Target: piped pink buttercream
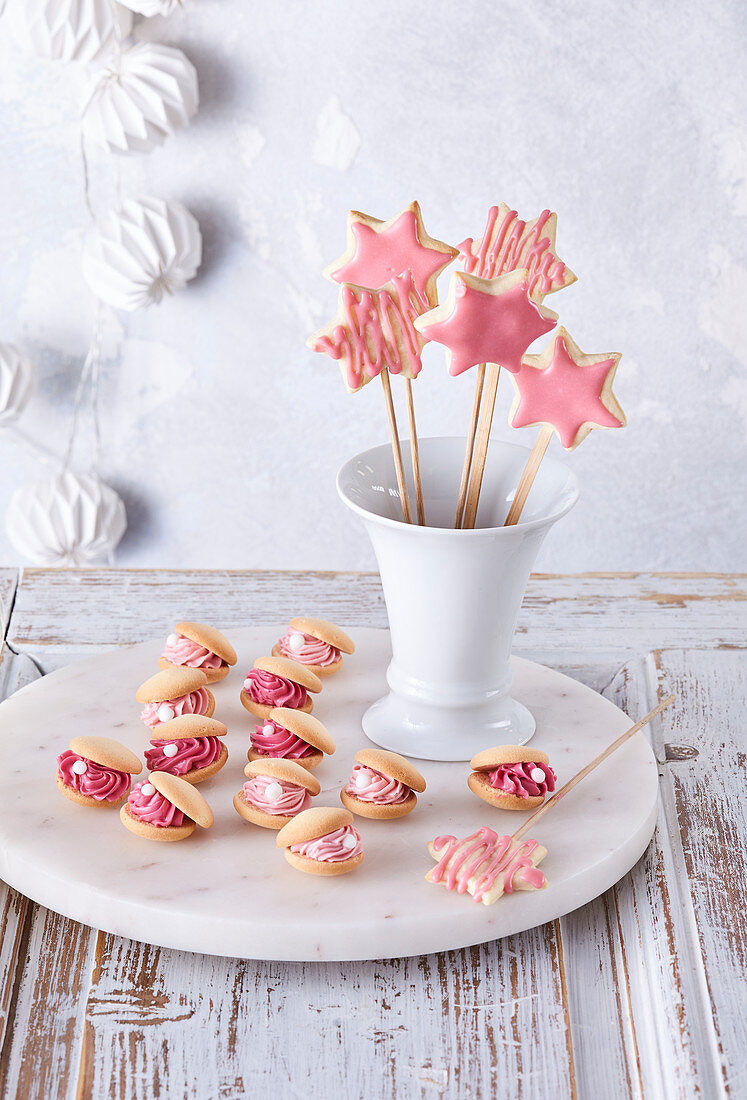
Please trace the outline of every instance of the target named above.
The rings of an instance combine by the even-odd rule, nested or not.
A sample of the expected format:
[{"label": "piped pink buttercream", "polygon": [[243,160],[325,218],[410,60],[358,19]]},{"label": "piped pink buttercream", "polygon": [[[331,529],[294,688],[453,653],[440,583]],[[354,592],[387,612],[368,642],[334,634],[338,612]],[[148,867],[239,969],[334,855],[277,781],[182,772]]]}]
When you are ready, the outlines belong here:
[{"label": "piped pink buttercream", "polygon": [[207,669],[217,669],[223,664],[222,658],[213,652],[190,639],[178,634],[176,644],[171,645],[167,642],[161,657],[174,665]]},{"label": "piped pink buttercream", "polygon": [[[244,784],[243,790],[246,802],[267,814],[274,815],[294,816],[311,806],[311,795],[309,791],[298,785],[266,775],[257,775]],[[267,797],[267,789],[271,786],[280,787],[282,794],[274,800]]]},{"label": "piped pink buttercream", "polygon": [[[250,735],[251,745],[254,750],[261,755],[271,757],[280,757],[294,759],[302,759],[312,754],[314,750],[309,744],[287,729],[269,719],[264,725],[256,725]],[[265,732],[269,727],[273,727],[271,731]]]},{"label": "piped pink buttercream", "polygon": [[[224,745],[218,737],[206,736],[208,737],[182,738],[169,741],[157,739],[151,739],[152,748],[145,751],[146,762],[149,771],[161,771],[180,776],[207,767],[219,759]],[[166,745],[176,746],[177,754],[169,756],[162,751]]]},{"label": "piped pink buttercream", "polygon": [[[351,825],[347,825],[324,835],[301,843],[290,845],[290,850],[295,853],[320,862],[341,862],[359,855],[363,850],[360,836],[355,828]],[[344,839],[348,837],[354,838],[356,843],[353,847],[347,847]]]},{"label": "piped pink buttercream", "polygon": [[[406,801],[412,793],[412,789],[403,783],[385,775],[377,770],[359,764],[355,764],[349,781],[345,789],[346,792],[362,801],[382,805],[389,805],[400,804]],[[368,786],[358,786],[356,782],[357,776],[368,780]]]},{"label": "piped pink buttercream", "polygon": [[[123,798],[130,789],[131,777],[129,773],[119,771],[100,765],[69,750],[66,750],[58,756],[58,775],[64,784],[73,788],[81,794],[102,802],[114,802]],[[73,769],[73,764],[80,761],[86,764],[86,771],[82,774],[77,774]]]},{"label": "piped pink buttercream", "polygon": [[299,709],[305,706],[309,695],[303,686],[281,676],[258,669],[251,669],[247,675],[244,685],[244,690],[255,703],[272,707],[285,707],[295,709]]},{"label": "piped pink buttercream", "polygon": [[151,728],[156,728],[162,721],[159,717],[159,709],[165,705],[172,709],[175,717],[184,714],[190,714],[205,715],[209,709],[209,697],[207,691],[203,686],[194,691],[172,700],[148,703],[143,709],[140,716],[142,721]]},{"label": "piped pink buttercream", "polygon": [[154,789],[151,794],[144,794],[142,788],[148,781],[146,780],[135,785],[128,798],[128,808],[132,815],[140,820],[157,827],[178,827],[184,823],[185,815],[175,805]]},{"label": "piped pink buttercream", "polygon": [[[554,791],[556,775],[547,764],[528,762],[522,762],[513,764],[501,764],[489,773],[489,781],[491,786],[498,791],[516,796],[523,799],[541,796]],[[533,780],[531,774],[534,769],[541,769],[545,775],[544,781]]]},{"label": "piped pink buttercream", "polygon": [[[312,665],[320,667],[328,667],[336,663],[340,657],[340,650],[332,645],[306,633],[289,629],[285,636],[279,640],[278,645],[282,655],[305,665]],[[298,649],[291,648],[290,639],[299,635],[303,637],[303,645]]]}]

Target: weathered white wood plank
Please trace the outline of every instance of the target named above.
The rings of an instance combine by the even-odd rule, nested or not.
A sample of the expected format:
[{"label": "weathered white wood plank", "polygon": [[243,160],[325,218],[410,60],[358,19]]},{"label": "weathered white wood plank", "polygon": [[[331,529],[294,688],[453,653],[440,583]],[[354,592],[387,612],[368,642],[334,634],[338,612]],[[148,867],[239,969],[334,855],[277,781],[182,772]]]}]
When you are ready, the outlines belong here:
[{"label": "weathered white wood plank", "polygon": [[10,568],[0,568],[0,652],[2,648],[2,644],[13,604],[18,578],[18,571]]}]

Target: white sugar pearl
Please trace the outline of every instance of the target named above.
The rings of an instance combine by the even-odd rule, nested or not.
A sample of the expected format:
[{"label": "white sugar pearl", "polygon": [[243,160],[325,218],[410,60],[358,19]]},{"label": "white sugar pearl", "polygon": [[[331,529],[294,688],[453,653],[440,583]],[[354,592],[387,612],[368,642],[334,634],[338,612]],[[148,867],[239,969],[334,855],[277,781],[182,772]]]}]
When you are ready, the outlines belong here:
[{"label": "white sugar pearl", "polygon": [[348,834],[342,838],[342,846],[347,850],[351,850],[356,847],[357,843],[356,837],[351,834]]},{"label": "white sugar pearl", "polygon": [[163,746],[163,753],[165,756],[170,758],[175,756],[178,751],[178,746],[174,743],[168,743]]},{"label": "white sugar pearl", "polygon": [[148,796],[155,794],[155,788],[153,784],[147,782],[142,785],[141,790],[142,794]]},{"label": "white sugar pearl", "polygon": [[531,778],[535,783],[540,783],[545,781],[545,773],[543,769],[539,767],[535,767],[531,773]]},{"label": "white sugar pearl", "polygon": [[177,645],[178,641],[178,635],[175,633],[170,633],[167,638],[167,644],[169,647],[173,647]]},{"label": "white sugar pearl", "polygon": [[294,633],[289,636],[288,647],[293,653],[299,653],[302,649],[305,643],[305,640],[303,634],[298,633]]},{"label": "white sugar pearl", "polygon": [[87,771],[87,763],[83,760],[78,760],[73,763],[72,768],[73,773],[77,775],[84,775]]},{"label": "white sugar pearl", "polygon": [[360,771],[355,774],[355,787],[360,790],[366,789],[371,785],[372,777],[369,773]]},{"label": "white sugar pearl", "polygon": [[272,802],[276,802],[282,798],[283,792],[281,785],[276,782],[268,784],[265,790],[265,795],[268,800]]},{"label": "white sugar pearl", "polygon": [[252,685],[252,681],[250,677],[247,677],[244,682],[243,687],[246,692],[250,692]]},{"label": "white sugar pearl", "polygon": [[266,736],[271,736],[275,733],[275,729],[273,724],[267,722],[262,729],[262,733]]},{"label": "white sugar pearl", "polygon": [[172,720],[175,716],[175,712],[173,708],[166,703],[162,703],[158,709],[157,715],[160,722],[166,722]]}]

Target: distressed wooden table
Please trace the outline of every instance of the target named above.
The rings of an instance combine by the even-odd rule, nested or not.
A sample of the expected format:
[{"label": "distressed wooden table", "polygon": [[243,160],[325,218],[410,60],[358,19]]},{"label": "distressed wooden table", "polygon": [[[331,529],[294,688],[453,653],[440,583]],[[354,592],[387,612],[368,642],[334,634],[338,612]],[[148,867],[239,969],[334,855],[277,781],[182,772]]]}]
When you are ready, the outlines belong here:
[{"label": "distressed wooden table", "polygon": [[[273,1098],[526,1097],[536,1098],[713,1097],[747,1095],[747,936],[744,703],[745,592],[740,578],[718,575],[615,575],[533,576],[522,608],[515,651],[576,676],[637,717],[672,690],[678,701],[651,730],[661,776],[660,818],[655,839],[636,868],[602,898],[558,921],[500,942],[446,954],[377,963],[257,963],[180,953],[118,938],[69,921],[32,903],[0,882],[0,1094],[7,1097],[227,1098],[263,1095]],[[378,577],[370,574],[89,571],[71,572],[0,570],[0,626],[5,642],[0,669],[0,698],[53,668],[108,648],[158,636],[179,618],[212,620],[225,628],[276,621],[303,611],[354,625],[387,624]]]}]

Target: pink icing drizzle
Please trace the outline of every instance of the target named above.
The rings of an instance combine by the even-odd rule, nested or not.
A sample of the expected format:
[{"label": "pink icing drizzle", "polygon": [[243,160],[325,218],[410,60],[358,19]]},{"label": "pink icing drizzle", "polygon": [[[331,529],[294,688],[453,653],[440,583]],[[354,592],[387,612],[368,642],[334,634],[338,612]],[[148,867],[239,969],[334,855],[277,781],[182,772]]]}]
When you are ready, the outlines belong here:
[{"label": "pink icing drizzle", "polygon": [[436,836],[432,844],[436,854],[445,848],[444,854],[430,873],[431,881],[438,883],[443,882],[448,890],[456,889],[458,893],[466,893],[470,878],[477,877],[473,898],[476,903],[482,901],[484,895],[490,891],[499,875],[504,874],[504,891],[507,895],[513,892],[515,879],[519,874],[525,882],[537,889],[545,885],[545,874],[534,866],[529,858],[539,845],[535,840],[527,840],[514,844],[510,836],[499,836],[487,827],[482,827],[466,839],[468,843],[457,859],[450,861],[457,847],[464,843],[451,835]]},{"label": "pink icing drizzle", "polygon": [[148,779],[135,785],[128,799],[129,810],[134,817],[157,827],[177,827],[183,825],[185,814],[155,789],[151,795],[143,794],[142,788]]},{"label": "pink icing drizzle", "polygon": [[247,693],[255,703],[274,707],[286,707],[296,709],[302,708],[307,703],[308,693],[303,686],[281,676],[257,669],[251,669],[245,678],[251,683]]},{"label": "pink icing drizzle", "polygon": [[208,669],[218,669],[223,663],[222,659],[216,654],[183,635],[177,635],[177,642],[173,646],[166,643],[162,656],[166,660],[175,665]]},{"label": "pink icing drizzle", "polygon": [[336,663],[340,657],[340,650],[330,644],[305,633],[303,634],[304,644],[299,653],[292,650],[289,645],[291,636],[302,632],[289,629],[285,636],[279,640],[278,645],[282,655],[297,661],[302,664],[323,667],[328,667]]},{"label": "pink icing drizzle", "polygon": [[[523,798],[542,796],[549,792],[554,792],[556,775],[547,764],[527,762],[513,764],[501,764],[489,773],[489,783],[496,790]],[[531,773],[537,767],[545,773],[545,780],[538,782],[531,778]]]},{"label": "pink icing drizzle", "polygon": [[[295,784],[269,776],[257,775],[244,784],[243,790],[246,801],[265,813],[273,815],[293,816],[310,807],[311,803],[311,795],[309,791]],[[278,784],[282,790],[282,796],[276,800],[271,800],[266,797],[267,788],[272,784]]]},{"label": "pink icing drizzle", "polygon": [[[322,862],[341,862],[356,856],[363,851],[360,835],[352,825],[347,825],[329,833],[311,840],[291,845],[290,850],[295,853]],[[356,846],[351,849],[343,847],[343,839],[347,836],[353,836],[356,840]]]},{"label": "pink icing drizzle", "polygon": [[[208,736],[206,737],[184,738],[168,741],[157,739],[150,740],[153,748],[146,750],[145,757],[149,771],[161,771],[182,776],[192,771],[207,767],[220,757],[223,747],[222,741],[218,737]],[[164,755],[163,747],[168,744],[177,745],[177,753],[173,756]]]},{"label": "pink icing drizzle", "polygon": [[581,367],[571,358],[562,335],[557,335],[551,361],[544,369],[523,363],[515,376],[519,397],[511,425],[516,428],[540,423],[548,423],[556,430],[564,448],[572,449],[578,432],[585,423],[592,423],[600,427],[613,428],[622,426],[622,422],[609,411],[601,400],[601,393],[610,370],[615,366],[615,359],[609,358]]},{"label": "pink icing drizzle", "polygon": [[551,215],[550,210],[544,210],[534,223],[527,223],[519,219],[516,211],[508,211],[499,222],[500,208],[494,205],[489,212],[485,231],[479,245],[475,248],[473,238],[467,238],[460,246],[460,257],[467,272],[476,274],[484,278],[494,278],[518,268],[526,268],[529,273],[529,292],[532,297],[542,296],[563,286],[565,281],[566,265],[552,252],[550,238],[541,236],[543,229]]},{"label": "pink icing drizzle", "polygon": [[[312,754],[314,750],[310,745],[299,737],[275,722],[269,720],[263,725],[255,725],[253,733],[250,734],[251,746],[260,755],[271,757],[280,757],[294,759],[302,759]],[[263,732],[266,726],[272,726],[272,732],[268,734]]]},{"label": "pink icing drizzle", "polygon": [[[355,763],[349,782],[345,788],[345,792],[363,801],[383,805],[391,805],[403,803],[409,798],[412,792],[410,788],[403,783],[386,776],[372,768]],[[356,788],[355,779],[357,774],[365,774],[371,777],[371,784],[365,788]]]},{"label": "pink icing drizzle", "polygon": [[165,703],[173,709],[175,717],[184,714],[190,714],[205,715],[209,709],[209,697],[207,691],[203,686],[194,691],[175,699],[145,704],[140,716],[142,721],[151,728],[156,728],[160,723],[158,716],[159,709]]},{"label": "pink icing drizzle", "polygon": [[354,221],[350,227],[355,243],[355,250],[352,258],[331,274],[337,283],[350,283],[370,289],[381,288],[394,277],[408,271],[412,274],[415,286],[419,294],[425,298],[428,280],[450,262],[450,254],[423,246],[418,237],[417,217],[413,211],[406,211],[385,231],[375,229],[364,222]]},{"label": "pink icing drizzle", "polygon": [[[58,775],[64,784],[71,787],[83,795],[93,798],[97,801],[115,802],[122,798],[130,789],[131,777],[129,773],[119,771],[100,765],[69,750],[65,750],[58,757]],[[86,772],[80,775],[72,771],[73,764],[82,759],[87,765]]]}]

